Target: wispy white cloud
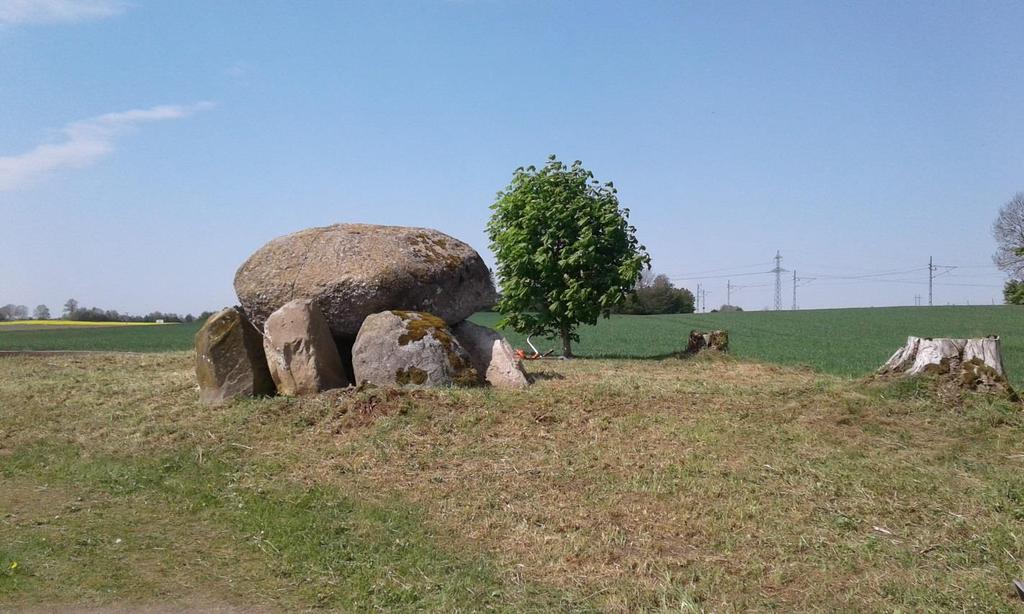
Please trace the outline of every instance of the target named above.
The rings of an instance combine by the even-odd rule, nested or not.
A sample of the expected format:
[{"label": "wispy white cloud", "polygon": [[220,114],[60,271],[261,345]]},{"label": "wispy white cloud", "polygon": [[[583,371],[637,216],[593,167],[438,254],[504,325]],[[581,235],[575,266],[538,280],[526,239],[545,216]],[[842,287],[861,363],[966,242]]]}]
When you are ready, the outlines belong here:
[{"label": "wispy white cloud", "polygon": [[105,18],[121,14],[126,8],[126,4],[120,0],[0,0],[0,25],[13,25],[59,23],[66,23]]},{"label": "wispy white cloud", "polygon": [[234,83],[241,85],[249,85],[251,78],[255,72],[255,66],[249,62],[241,61],[237,61],[223,71]]},{"label": "wispy white cloud", "polygon": [[0,192],[17,190],[54,171],[64,168],[77,168],[87,166],[112,152],[117,138],[138,124],[149,122],[183,118],[213,106],[209,101],[187,106],[167,105],[106,114],[68,124],[60,132],[63,138],[60,142],[42,144],[22,154],[0,157]]}]

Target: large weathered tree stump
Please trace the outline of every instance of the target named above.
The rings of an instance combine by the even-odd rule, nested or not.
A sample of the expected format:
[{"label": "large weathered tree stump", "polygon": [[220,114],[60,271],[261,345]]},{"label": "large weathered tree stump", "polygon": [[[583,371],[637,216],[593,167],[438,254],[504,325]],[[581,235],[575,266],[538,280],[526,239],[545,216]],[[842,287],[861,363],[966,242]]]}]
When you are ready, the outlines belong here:
[{"label": "large weathered tree stump", "polygon": [[968,339],[940,338],[923,338],[910,336],[904,346],[894,353],[878,371],[878,375],[917,375],[926,374],[947,376],[963,387],[972,390],[987,392],[1013,392],[1007,381],[1002,358],[1000,338],[996,336]]},{"label": "large weathered tree stump", "polygon": [[727,352],[729,339],[727,330],[716,330],[708,332],[692,330],[689,335],[686,354],[695,354],[705,349]]}]

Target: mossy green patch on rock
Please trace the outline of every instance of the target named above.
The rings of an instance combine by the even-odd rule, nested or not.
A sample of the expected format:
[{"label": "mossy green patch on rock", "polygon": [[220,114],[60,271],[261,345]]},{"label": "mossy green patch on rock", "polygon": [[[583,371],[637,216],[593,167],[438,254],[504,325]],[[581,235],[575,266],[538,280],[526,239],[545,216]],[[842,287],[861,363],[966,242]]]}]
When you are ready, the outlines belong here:
[{"label": "mossy green patch on rock", "polygon": [[[466,364],[465,362],[459,359],[460,366],[452,365],[454,370],[453,379],[454,383],[460,386],[470,387],[480,385],[481,383],[481,378],[475,368]],[[449,354],[449,359],[452,360],[452,354]]]},{"label": "mossy green patch on rock", "polygon": [[399,337],[398,343],[403,346],[413,342],[419,341],[429,335],[447,346],[451,344],[451,337],[446,331],[447,325],[443,320],[432,314],[423,312],[392,310],[394,314],[403,320],[407,332]]},{"label": "mossy green patch on rock", "polygon": [[454,338],[445,322],[433,314],[422,312],[391,310],[395,315],[402,319],[407,332],[401,335],[398,340],[399,345],[403,346],[430,337],[437,341],[443,348],[452,371],[452,377],[456,384],[466,386],[476,385],[480,382],[480,377],[461,347]]},{"label": "mossy green patch on rock", "polygon": [[411,385],[423,385],[427,380],[427,373],[423,370],[413,366],[404,369],[400,369],[396,371],[395,379],[397,384],[401,386]]}]

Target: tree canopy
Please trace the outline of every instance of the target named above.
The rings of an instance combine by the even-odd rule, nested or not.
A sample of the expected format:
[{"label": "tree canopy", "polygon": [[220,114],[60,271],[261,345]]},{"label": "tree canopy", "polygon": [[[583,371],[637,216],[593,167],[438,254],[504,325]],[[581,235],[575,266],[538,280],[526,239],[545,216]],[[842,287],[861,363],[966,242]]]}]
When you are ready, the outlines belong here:
[{"label": "tree canopy", "polygon": [[997,245],[997,250],[993,257],[995,264],[1016,279],[1024,279],[1024,191],[1017,194],[1002,206],[992,229]]},{"label": "tree canopy", "polygon": [[28,315],[28,308],[23,305],[8,304],[0,307],[0,321],[9,320],[19,320],[26,319]]},{"label": "tree canopy", "polygon": [[1004,287],[1004,299],[1007,304],[1018,305],[1024,305],[1024,282],[1015,280],[1008,280]]},{"label": "tree canopy", "polygon": [[515,170],[510,186],[498,194],[487,230],[496,259],[502,294],[496,308],[503,316],[500,326],[509,326],[521,333],[561,337],[564,356],[571,356],[571,341],[579,341],[575,329],[579,324],[594,324],[600,316],[607,316],[629,293],[645,268],[649,268],[650,258],[635,236],[635,228],[628,223],[628,209],[621,208],[613,182],[601,183],[578,160],[568,167],[552,155],[541,169],[532,166]]},{"label": "tree canopy", "polygon": [[666,275],[662,274],[655,276],[644,274],[638,282],[633,292],[629,294],[623,302],[614,309],[614,313],[641,315],[686,313],[694,313],[695,299],[693,294],[690,290],[683,288],[676,288]]}]

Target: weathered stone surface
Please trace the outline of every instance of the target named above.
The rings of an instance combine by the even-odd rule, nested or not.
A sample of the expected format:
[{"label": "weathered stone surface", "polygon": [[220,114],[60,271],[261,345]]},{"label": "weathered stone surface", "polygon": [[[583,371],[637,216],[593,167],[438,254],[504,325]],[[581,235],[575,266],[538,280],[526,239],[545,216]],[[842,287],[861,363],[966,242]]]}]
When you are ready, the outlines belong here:
[{"label": "weathered stone surface", "polygon": [[452,330],[459,342],[469,355],[473,365],[478,374],[482,374],[485,380],[496,388],[518,389],[528,387],[529,381],[521,361],[508,341],[499,333],[489,328],[477,325],[467,320],[453,326]]},{"label": "weathered stone surface", "polygon": [[339,224],[332,226],[308,229],[274,239],[255,252],[237,271],[234,282],[236,293],[248,316],[258,325],[262,325],[270,314],[289,301],[298,298],[314,298],[336,338],[352,340],[367,316],[387,310],[429,311],[452,325],[494,302],[495,293],[488,269],[477,252],[468,245],[436,230],[417,228],[355,224]]},{"label": "weathered stone surface", "polygon": [[342,365],[342,361],[327,323],[311,299],[296,299],[287,303],[268,317],[264,327],[263,345],[270,373],[280,394],[289,395],[315,394],[324,390],[346,386],[350,383]]},{"label": "weathered stone surface", "polygon": [[423,387],[448,387],[454,385],[475,385],[481,382],[469,356],[443,321],[430,313],[403,311],[385,311],[366,318],[356,338],[352,353],[354,372],[358,384],[368,383],[380,386]]},{"label": "weathered stone surface", "polygon": [[195,336],[196,373],[200,389],[200,400],[205,404],[218,405],[236,397],[260,396],[274,394],[275,387],[267,366],[262,344],[262,337],[239,308],[228,308],[211,316]]}]

